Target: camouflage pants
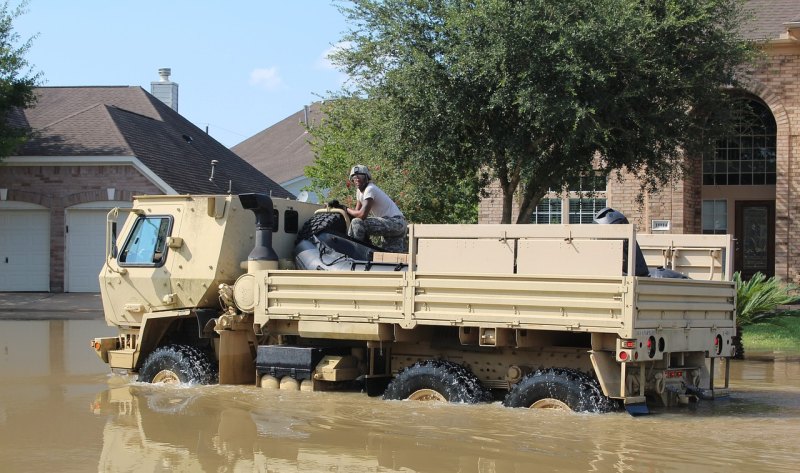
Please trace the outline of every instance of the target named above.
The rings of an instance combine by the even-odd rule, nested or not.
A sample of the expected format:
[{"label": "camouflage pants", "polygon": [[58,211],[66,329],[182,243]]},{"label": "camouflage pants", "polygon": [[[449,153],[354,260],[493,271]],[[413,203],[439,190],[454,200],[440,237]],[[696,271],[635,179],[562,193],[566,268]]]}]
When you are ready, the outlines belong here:
[{"label": "camouflage pants", "polygon": [[382,244],[375,243],[388,252],[406,252],[406,220],[401,216],[387,218],[373,217],[369,217],[365,219],[356,218],[352,219],[348,235],[356,240],[369,241],[370,236],[379,236],[383,238]]}]

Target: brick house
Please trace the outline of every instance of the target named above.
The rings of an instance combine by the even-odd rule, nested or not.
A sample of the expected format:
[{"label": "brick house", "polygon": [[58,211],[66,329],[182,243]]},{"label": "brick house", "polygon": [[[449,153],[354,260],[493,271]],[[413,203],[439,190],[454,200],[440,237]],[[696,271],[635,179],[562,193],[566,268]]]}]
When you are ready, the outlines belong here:
[{"label": "brick house", "polygon": [[314,156],[308,142],[309,136],[307,128],[320,118],[320,103],[316,102],[308,106],[236,145],[230,149],[240,156],[262,172],[269,172],[270,177],[294,194],[303,197],[309,202],[319,202],[319,197],[312,193],[302,196],[303,188],[310,184],[310,179],[304,175],[304,168],[313,164]]},{"label": "brick house", "polygon": [[[733,234],[736,241],[734,269],[748,276],[758,272],[800,282],[800,206],[797,195],[800,190],[800,53],[800,3],[796,0],[750,0],[747,5],[754,13],[753,21],[746,30],[748,39],[765,42],[766,64],[745,78],[745,90],[733,91],[746,114],[737,134],[719,142],[713,156],[691,157],[692,172],[682,180],[656,194],[647,195],[641,209],[635,202],[639,183],[630,178],[619,182],[615,179],[599,183],[584,182],[565,196],[547,195],[536,208],[531,223],[589,223],[595,211],[608,205],[624,213],[639,232],[658,233],[702,233]],[[499,196],[499,188],[495,187],[491,196],[481,202],[479,221],[483,223],[498,223],[502,206]]]},{"label": "brick house", "polygon": [[162,80],[152,83],[152,94],[137,86],[61,87],[42,87],[35,89],[38,100],[34,107],[16,113],[11,119],[30,128],[36,133],[17,153],[0,163],[0,291],[96,292],[99,288],[97,274],[104,258],[106,213],[113,207],[129,208],[134,194],[216,194],[250,192],[268,192],[275,196],[290,198],[294,196],[177,113],[177,85],[169,80],[169,70],[162,70]]}]

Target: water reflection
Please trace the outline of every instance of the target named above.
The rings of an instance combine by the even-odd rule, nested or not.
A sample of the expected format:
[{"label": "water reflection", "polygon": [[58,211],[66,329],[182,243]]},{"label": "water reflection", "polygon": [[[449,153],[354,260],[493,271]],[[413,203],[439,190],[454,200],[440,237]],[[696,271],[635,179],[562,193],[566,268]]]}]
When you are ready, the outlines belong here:
[{"label": "water reflection", "polygon": [[[132,471],[144,464],[148,472],[169,469],[200,471],[315,471],[526,472],[537,466],[550,471],[760,471],[793,471],[797,459],[793,439],[800,430],[799,379],[794,375],[793,384],[764,393],[753,387],[725,402],[703,403],[694,410],[685,409],[637,419],[621,414],[595,415],[506,409],[498,405],[464,406],[387,402],[357,394],[326,393],[266,392],[247,387],[163,387],[135,384],[104,390],[94,407],[95,413],[106,417],[99,471]],[[781,412],[765,430],[760,421],[776,412]],[[768,369],[743,363],[744,370]]]},{"label": "water reflection", "polygon": [[254,387],[216,386],[154,386],[136,383],[133,377],[111,375],[88,347],[89,338],[114,333],[100,321],[38,321],[34,322],[0,322],[0,463],[3,471],[200,471],[213,472],[236,471],[510,472],[549,471],[652,472],[721,471],[795,471],[800,457],[795,444],[800,428],[800,361],[736,362],[731,366],[731,398],[635,419],[623,413],[600,415],[506,409],[497,404],[472,406],[383,401],[355,393],[312,393],[264,391]]},{"label": "water reflection", "polygon": [[88,347],[90,338],[98,336],[108,336],[115,335],[117,331],[96,320],[42,320],[22,321],[0,321],[0,375],[4,378],[73,374],[73,375],[106,372],[107,368]]}]

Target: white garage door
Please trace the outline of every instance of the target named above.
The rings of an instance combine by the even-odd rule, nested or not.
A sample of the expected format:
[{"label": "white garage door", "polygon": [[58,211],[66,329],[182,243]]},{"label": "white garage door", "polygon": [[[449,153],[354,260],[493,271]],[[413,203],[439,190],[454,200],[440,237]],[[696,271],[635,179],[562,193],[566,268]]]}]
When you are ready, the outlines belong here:
[{"label": "white garage door", "polygon": [[0,202],[0,262],[0,291],[34,291],[49,292],[50,258],[50,213],[46,208],[31,204],[12,202]]},{"label": "white garage door", "polygon": [[[94,208],[99,205],[107,206],[115,204],[112,202],[82,204],[68,208],[66,212],[65,292],[99,292],[99,284],[98,277],[105,258],[105,244],[106,218],[110,208]],[[119,222],[124,222],[129,212],[120,212]],[[123,202],[116,205],[120,207],[125,206],[130,208],[130,203]],[[118,223],[118,231],[122,228],[122,224]]]}]

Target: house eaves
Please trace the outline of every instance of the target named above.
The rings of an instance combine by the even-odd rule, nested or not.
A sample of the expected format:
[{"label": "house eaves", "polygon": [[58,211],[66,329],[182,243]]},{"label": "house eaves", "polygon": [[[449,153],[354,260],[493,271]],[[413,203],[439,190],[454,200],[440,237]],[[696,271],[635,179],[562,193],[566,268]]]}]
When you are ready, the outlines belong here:
[{"label": "house eaves", "polygon": [[26,156],[22,157],[18,156],[14,156],[4,159],[3,166],[90,166],[131,165],[149,180],[165,194],[177,194],[179,193],[134,156]]}]

